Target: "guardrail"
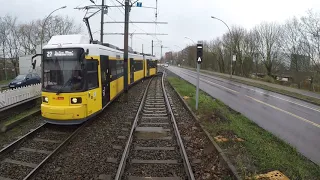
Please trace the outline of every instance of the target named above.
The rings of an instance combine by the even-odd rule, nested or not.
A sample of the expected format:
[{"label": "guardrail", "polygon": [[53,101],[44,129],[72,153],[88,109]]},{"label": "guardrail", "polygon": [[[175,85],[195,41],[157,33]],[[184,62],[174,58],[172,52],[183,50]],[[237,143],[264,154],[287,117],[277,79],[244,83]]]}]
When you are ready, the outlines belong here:
[{"label": "guardrail", "polygon": [[39,97],[41,96],[41,83],[37,84],[21,87],[13,89],[8,89],[1,92],[0,93],[0,111],[13,107],[17,105],[28,101]]}]

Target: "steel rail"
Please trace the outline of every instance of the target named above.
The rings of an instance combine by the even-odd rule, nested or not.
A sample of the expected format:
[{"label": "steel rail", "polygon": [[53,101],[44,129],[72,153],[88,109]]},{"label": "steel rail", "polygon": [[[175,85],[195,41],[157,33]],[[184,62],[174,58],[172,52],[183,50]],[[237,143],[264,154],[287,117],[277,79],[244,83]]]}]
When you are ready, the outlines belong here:
[{"label": "steel rail", "polygon": [[[56,148],[44,159],[30,172],[24,177],[24,180],[27,180],[31,178],[48,160],[60,150],[76,135],[91,121],[84,122],[81,126],[74,130],[74,132],[70,135]],[[13,142],[4,148],[0,150],[0,158],[2,158],[11,151],[12,151],[15,149],[22,143],[37,133],[50,124],[46,123],[44,123],[35,129],[26,134],[17,140]]]},{"label": "steel rail", "polygon": [[46,126],[47,123],[45,123],[39,126],[35,129],[29,132],[23,136],[18,139],[7,146],[0,150],[0,158],[6,154],[14,148],[26,140],[31,136],[33,135],[41,129]]},{"label": "steel rail", "polygon": [[183,142],[179,132],[178,128],[173,112],[167,95],[165,90],[164,83],[164,74],[166,73],[163,73],[162,78],[162,86],[163,92],[167,106],[167,108],[170,114],[171,120],[173,124],[174,130],[177,140],[178,143],[180,147],[180,151],[182,155],[183,160],[186,172],[188,173],[188,176],[190,180],[195,180],[194,174],[191,167],[190,162],[187,155]]},{"label": "steel rail", "polygon": [[87,121],[84,123],[79,127],[70,135],[69,135],[67,139],[64,140],[66,141],[64,141],[53,151],[41,162],[39,163],[37,167],[32,170],[23,180],[27,180],[31,178],[45,163],[46,162],[54,155],[60,150],[69,142],[71,141],[73,137],[79,133],[89,122],[91,122],[92,121]]},{"label": "steel rail", "polygon": [[119,180],[122,177],[123,173],[126,163],[126,162],[130,149],[129,150],[131,143],[132,145],[133,134],[136,127],[137,123],[139,119],[140,112],[141,112],[145,101],[150,84],[154,77],[152,77],[147,86],[144,93],[143,97],[139,106],[139,108],[136,114],[133,124],[131,128],[130,134],[127,142],[123,153],[119,164],[115,178],[115,180]]}]

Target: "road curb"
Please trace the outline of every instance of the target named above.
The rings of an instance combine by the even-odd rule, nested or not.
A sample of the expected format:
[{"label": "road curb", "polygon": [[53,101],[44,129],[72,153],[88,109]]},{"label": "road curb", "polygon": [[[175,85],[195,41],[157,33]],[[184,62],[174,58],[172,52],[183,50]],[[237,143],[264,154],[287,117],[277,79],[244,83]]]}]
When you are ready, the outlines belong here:
[{"label": "road curb", "polygon": [[184,100],[174,87],[172,85],[168,80],[168,83],[170,86],[174,91],[179,98],[180,102],[182,102],[184,107],[186,108],[200,126],[203,131],[204,131],[206,135],[210,140],[215,147],[219,153],[219,154],[225,162],[233,174],[236,179],[241,180],[240,176],[239,176],[235,167],[231,162],[227,156],[225,155],[223,151],[220,147],[214,140],[209,133],[205,130],[203,126],[200,122],[200,121],[196,116],[189,106]]},{"label": "road curb", "polygon": [[8,131],[9,130],[13,129],[15,127],[19,124],[28,119],[32,116],[40,114],[41,110],[40,109],[26,116],[16,120],[17,121],[15,121],[11,123],[6,125],[4,124],[0,125],[0,132],[4,133]]}]

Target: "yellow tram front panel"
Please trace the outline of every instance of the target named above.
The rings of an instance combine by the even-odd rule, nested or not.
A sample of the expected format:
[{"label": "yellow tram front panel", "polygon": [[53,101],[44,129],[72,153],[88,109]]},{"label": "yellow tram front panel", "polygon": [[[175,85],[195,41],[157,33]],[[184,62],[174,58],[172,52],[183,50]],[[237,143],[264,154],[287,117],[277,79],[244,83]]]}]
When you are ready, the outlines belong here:
[{"label": "yellow tram front panel", "polygon": [[96,89],[88,90],[87,93],[87,116],[90,116],[99,111],[102,109],[102,95],[101,88],[94,88]]},{"label": "yellow tram front panel", "polygon": [[[41,107],[42,116],[45,118],[55,120],[70,120],[83,119],[87,117],[87,103],[86,92],[76,93],[62,93],[58,95],[55,94],[57,93],[46,92],[42,92],[42,99],[47,98],[49,102],[42,102]],[[81,98],[81,103],[77,104],[72,104],[72,98],[77,98],[77,99]]]}]

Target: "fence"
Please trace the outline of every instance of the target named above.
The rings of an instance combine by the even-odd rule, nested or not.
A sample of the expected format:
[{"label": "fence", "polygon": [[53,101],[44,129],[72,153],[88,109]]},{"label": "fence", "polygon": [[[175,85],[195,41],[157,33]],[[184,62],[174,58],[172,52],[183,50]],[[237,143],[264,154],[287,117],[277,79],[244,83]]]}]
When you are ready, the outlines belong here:
[{"label": "fence", "polygon": [[31,85],[23,87],[12,89],[10,89],[0,92],[0,111],[6,109],[11,106],[13,107],[14,106],[21,103],[21,102],[25,102],[27,101],[41,96],[41,84],[33,84],[35,85]]}]

